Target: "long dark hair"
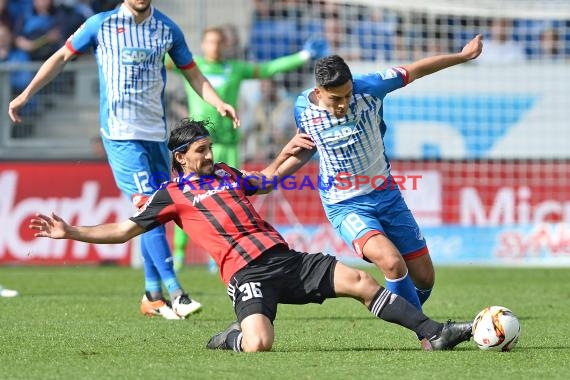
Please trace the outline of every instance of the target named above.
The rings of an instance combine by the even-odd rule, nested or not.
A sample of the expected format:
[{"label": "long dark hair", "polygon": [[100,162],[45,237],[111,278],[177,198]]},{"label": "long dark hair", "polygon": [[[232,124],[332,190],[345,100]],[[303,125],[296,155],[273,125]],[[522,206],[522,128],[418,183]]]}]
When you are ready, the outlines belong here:
[{"label": "long dark hair", "polygon": [[183,169],[180,163],[175,158],[175,153],[178,152],[185,153],[193,142],[202,137],[211,135],[206,127],[210,123],[202,120],[194,120],[187,118],[183,118],[171,132],[168,143],[168,148],[172,153],[172,167],[174,172],[178,173],[182,173]]}]

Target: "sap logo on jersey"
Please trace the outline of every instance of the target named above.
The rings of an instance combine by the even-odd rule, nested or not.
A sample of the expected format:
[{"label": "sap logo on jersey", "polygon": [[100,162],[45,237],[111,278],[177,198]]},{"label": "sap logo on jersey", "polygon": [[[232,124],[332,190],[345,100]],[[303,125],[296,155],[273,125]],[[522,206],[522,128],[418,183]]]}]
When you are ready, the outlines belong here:
[{"label": "sap logo on jersey", "polygon": [[323,138],[324,142],[334,147],[337,147],[347,143],[355,132],[354,128],[355,124],[353,123],[348,123],[335,127],[323,133]]},{"label": "sap logo on jersey", "polygon": [[124,65],[139,65],[144,62],[150,57],[152,53],[152,49],[136,48],[128,48],[126,47],[121,49],[121,63]]}]

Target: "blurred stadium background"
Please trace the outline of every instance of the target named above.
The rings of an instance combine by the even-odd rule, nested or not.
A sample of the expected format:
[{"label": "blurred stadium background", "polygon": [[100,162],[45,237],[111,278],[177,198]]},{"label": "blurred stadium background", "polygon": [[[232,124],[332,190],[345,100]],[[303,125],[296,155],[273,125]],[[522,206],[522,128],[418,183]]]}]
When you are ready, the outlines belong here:
[{"label": "blurred stadium background", "polygon": [[[236,58],[259,61],[272,59],[300,50],[305,40],[316,35],[326,36],[334,52],[348,59],[354,72],[365,72],[408,63],[425,56],[457,51],[478,32],[484,35],[484,53],[477,61],[430,76],[386,97],[385,117],[388,125],[386,144],[395,175],[422,175],[414,189],[408,181],[405,196],[420,223],[436,264],[529,265],[570,266],[570,92],[570,2],[566,0],[491,0],[469,1],[433,0],[421,2],[408,0],[313,1],[277,0],[155,0],[153,4],[179,23],[194,54],[200,54],[200,33],[207,26],[224,26],[231,41],[227,53]],[[27,220],[32,213],[54,211],[77,224],[93,224],[127,218],[133,210],[115,187],[98,140],[98,79],[93,57],[87,55],[68,65],[65,74],[35,97],[25,113],[25,122],[14,127],[5,112],[0,122],[0,264],[74,264],[108,262],[131,264],[132,245],[92,247],[82,243],[33,239],[27,229]],[[297,92],[312,85],[311,64],[299,70],[264,81],[250,81],[243,85],[240,109],[243,136],[242,153],[245,167],[259,167],[268,162],[295,131],[291,107]],[[317,190],[280,191],[256,201],[263,212],[298,250],[331,252],[346,260],[357,260],[329,226],[321,209]],[[18,92],[16,76],[23,80],[38,69],[40,62],[0,62],[0,101],[6,111],[10,99]],[[185,93],[179,77],[169,72],[168,111],[170,124],[187,115]],[[190,263],[206,263],[205,255],[191,246]],[[111,2],[58,1],[68,8]],[[316,160],[302,170],[316,179],[318,169]]]}]

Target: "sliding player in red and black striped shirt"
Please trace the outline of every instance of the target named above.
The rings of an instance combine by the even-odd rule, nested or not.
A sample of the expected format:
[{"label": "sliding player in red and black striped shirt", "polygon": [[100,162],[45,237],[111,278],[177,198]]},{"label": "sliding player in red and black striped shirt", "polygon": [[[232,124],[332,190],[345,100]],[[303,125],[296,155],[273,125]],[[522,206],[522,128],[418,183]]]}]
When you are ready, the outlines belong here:
[{"label": "sliding player in red and black striped shirt", "polygon": [[[174,221],[211,255],[220,268],[222,278],[227,284],[232,275],[269,249],[277,245],[286,245],[281,235],[269,224],[260,217],[248,198],[246,189],[251,187],[243,178],[242,173],[222,163],[213,164],[208,158],[203,165],[207,167],[207,173],[196,174],[192,179],[181,175],[155,193],[137,214],[130,219],[147,231],[169,221]],[[202,137],[202,141],[195,143],[198,148],[209,150],[209,138]]]},{"label": "sliding player in red and black striped shirt", "polygon": [[[351,297],[360,301],[377,317],[403,326],[428,339],[433,350],[449,349],[471,337],[471,323],[439,323],[430,319],[403,298],[383,288],[367,273],[344,265],[331,256],[298,252],[290,249],[279,233],[268,223],[261,218],[247,197],[255,193],[270,192],[270,188],[255,188],[243,173],[222,163],[214,164],[210,137],[204,123],[185,119],[171,134],[168,147],[173,153],[173,168],[179,174],[176,180],[163,184],[147,201],[137,214],[125,222],[86,227],[71,226],[54,214],[48,216],[39,214],[31,222],[30,228],[39,231],[34,236],[58,239],[62,238],[94,243],[119,243],[172,220],[207,250],[218,264],[239,321],[233,323],[224,331],[213,336],[206,346],[211,349],[228,349],[251,352],[271,350],[274,339],[273,323],[279,303],[295,304],[322,303],[325,299],[340,296]],[[255,175],[272,176],[279,165],[300,149],[311,149],[313,144],[305,134],[298,134],[285,147],[274,164]]]}]

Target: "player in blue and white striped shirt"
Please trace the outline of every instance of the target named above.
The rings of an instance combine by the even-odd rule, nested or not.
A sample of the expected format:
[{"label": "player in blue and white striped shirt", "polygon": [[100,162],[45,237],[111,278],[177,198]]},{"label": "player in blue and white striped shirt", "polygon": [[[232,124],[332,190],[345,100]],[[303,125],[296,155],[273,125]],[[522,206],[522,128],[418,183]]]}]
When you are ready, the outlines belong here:
[{"label": "player in blue and white striped shirt", "polygon": [[[67,43],[44,63],[28,87],[10,103],[9,114],[13,121],[20,122],[18,112],[32,96],[61,72],[66,64],[77,55],[93,50],[99,68],[100,90],[100,120],[103,142],[117,185],[126,196],[134,200],[152,194],[157,188],[158,182],[170,179],[170,155],[166,145],[167,131],[164,92],[166,80],[164,57],[167,52],[196,92],[217,109],[221,115],[232,117],[235,126],[239,123],[234,108],[222,101],[213,88],[197,67],[180,28],[170,19],[151,5],[151,0],[125,0],[118,9],[93,15],[68,39]],[[140,306],[144,314],[158,314],[170,319],[178,319],[201,309],[201,305],[187,296],[178,282],[173,267],[171,255],[163,226],[143,234],[141,240],[145,272],[145,296]],[[172,310],[162,298],[162,280],[174,302]]]},{"label": "player in blue and white striped shirt", "polygon": [[476,36],[458,53],[425,58],[406,66],[392,68],[385,71],[353,76],[349,68],[340,56],[330,56],[317,61],[315,67],[316,87],[306,90],[298,97],[295,107],[295,118],[299,132],[315,143],[315,149],[301,151],[282,165],[277,172],[281,178],[294,172],[310,159],[315,152],[319,151],[320,175],[320,195],[327,217],[343,240],[365,259],[375,264],[383,273],[386,279],[386,288],[403,297],[420,309],[429,296],[434,283],[435,274],[425,240],[395,181],[390,175],[390,164],[385,151],[383,138],[387,128],[383,118],[383,100],[387,94],[412,82],[417,79],[448,67],[466,62],[479,56],[482,50],[481,36]]}]

